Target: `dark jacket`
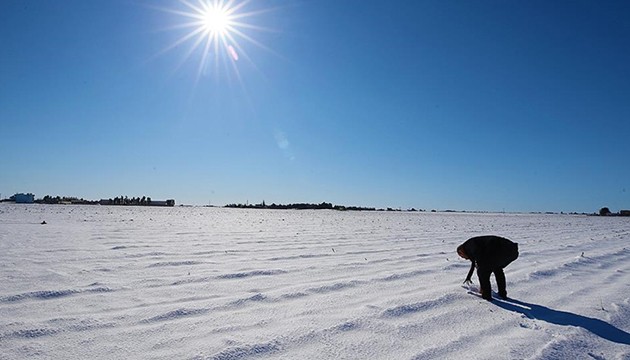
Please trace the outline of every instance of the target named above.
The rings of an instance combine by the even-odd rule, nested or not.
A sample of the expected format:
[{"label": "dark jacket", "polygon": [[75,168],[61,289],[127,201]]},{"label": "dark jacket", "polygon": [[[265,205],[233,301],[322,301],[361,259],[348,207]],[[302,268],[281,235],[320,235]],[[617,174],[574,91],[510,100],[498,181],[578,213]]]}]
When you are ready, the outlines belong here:
[{"label": "dark jacket", "polygon": [[518,244],[502,237],[492,235],[480,236],[471,238],[458,247],[458,251],[462,249],[472,262],[467,280],[469,281],[475,266],[480,270],[485,271],[493,271],[496,269],[501,269],[505,267],[513,261],[517,259],[519,255],[518,250]]}]

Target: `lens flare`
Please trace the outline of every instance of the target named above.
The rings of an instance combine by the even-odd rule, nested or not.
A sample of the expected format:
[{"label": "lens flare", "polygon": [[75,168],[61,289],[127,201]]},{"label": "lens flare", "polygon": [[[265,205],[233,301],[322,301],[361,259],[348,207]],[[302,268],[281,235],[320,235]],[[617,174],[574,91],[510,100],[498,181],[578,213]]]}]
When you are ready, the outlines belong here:
[{"label": "lens flare", "polygon": [[238,58],[238,53],[237,53],[232,45],[229,45],[228,48],[228,50],[231,56],[234,61],[238,61],[239,57]]}]

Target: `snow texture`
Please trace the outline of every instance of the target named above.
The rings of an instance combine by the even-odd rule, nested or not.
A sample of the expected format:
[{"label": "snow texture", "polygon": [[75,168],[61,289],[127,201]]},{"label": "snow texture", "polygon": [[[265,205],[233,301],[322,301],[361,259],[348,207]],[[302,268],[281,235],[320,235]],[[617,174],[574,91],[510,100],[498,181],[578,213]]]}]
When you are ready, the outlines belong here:
[{"label": "snow texture", "polygon": [[[171,208],[0,204],[0,359],[450,359],[596,359],[630,359],[630,218],[557,215],[544,215],[254,210],[211,208]],[[520,258],[506,268],[509,300],[488,302],[479,298],[476,285],[462,285],[470,263],[457,257],[454,249],[469,237],[494,233],[519,243]]]}]

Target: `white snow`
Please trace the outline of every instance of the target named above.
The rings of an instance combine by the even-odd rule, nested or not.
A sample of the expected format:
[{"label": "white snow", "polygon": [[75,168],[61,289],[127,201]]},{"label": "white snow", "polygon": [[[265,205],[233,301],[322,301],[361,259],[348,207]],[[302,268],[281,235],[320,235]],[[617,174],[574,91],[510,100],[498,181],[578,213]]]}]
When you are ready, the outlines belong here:
[{"label": "white snow", "polygon": [[[179,208],[18,205],[0,203],[0,359],[510,359],[630,359],[630,218],[548,215],[246,210],[215,208]],[[476,295],[476,289],[462,285],[470,263],[457,257],[455,248],[470,237],[484,234],[498,234],[519,243],[520,257],[506,269],[510,301],[487,302]]]}]

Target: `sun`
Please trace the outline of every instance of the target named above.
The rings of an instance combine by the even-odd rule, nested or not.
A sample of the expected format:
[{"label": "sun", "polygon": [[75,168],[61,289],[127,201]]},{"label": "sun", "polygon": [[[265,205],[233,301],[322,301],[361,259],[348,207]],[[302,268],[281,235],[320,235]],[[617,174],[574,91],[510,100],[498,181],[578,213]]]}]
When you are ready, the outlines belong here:
[{"label": "sun", "polygon": [[202,26],[207,34],[211,36],[225,36],[228,32],[230,28],[232,21],[230,14],[229,9],[223,8],[216,5],[216,4],[206,9],[200,14],[201,18],[201,22],[200,26]]},{"label": "sun", "polygon": [[245,43],[249,43],[270,51],[269,49],[253,38],[253,33],[270,30],[255,24],[251,21],[255,16],[265,13],[266,9],[246,10],[251,4],[251,0],[179,0],[179,5],[177,9],[158,9],[178,16],[179,23],[170,29],[183,32],[177,41],[160,52],[163,53],[188,44],[188,50],[185,54],[180,66],[193,56],[200,56],[197,72],[197,81],[203,76],[210,74],[219,76],[230,64],[240,81],[240,74],[236,62],[243,58],[252,62],[245,49]]}]

